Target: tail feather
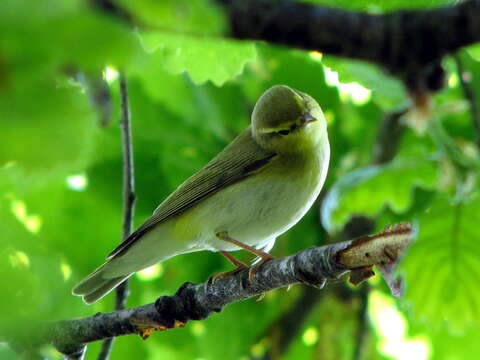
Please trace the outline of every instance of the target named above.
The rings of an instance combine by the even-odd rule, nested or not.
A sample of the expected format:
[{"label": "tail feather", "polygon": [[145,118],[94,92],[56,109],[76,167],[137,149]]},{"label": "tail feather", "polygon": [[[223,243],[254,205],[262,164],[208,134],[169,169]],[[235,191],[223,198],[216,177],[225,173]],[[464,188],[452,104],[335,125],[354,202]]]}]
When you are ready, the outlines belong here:
[{"label": "tail feather", "polygon": [[84,301],[88,304],[92,304],[101,298],[106,295],[121,283],[130,277],[132,273],[111,278],[105,276],[105,271],[109,263],[107,262],[92,273],[73,288],[72,293],[73,295],[82,296]]},{"label": "tail feather", "polygon": [[132,274],[127,275],[111,279],[106,279],[104,283],[97,289],[87,294],[83,295],[83,299],[86,304],[92,304],[106,295],[124,281],[129,278]]}]

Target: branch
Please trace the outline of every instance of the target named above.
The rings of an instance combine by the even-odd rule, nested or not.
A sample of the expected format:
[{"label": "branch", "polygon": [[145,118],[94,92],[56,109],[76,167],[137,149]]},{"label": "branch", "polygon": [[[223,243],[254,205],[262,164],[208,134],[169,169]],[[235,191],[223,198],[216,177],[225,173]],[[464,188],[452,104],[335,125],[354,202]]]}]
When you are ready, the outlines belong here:
[{"label": "branch", "polygon": [[444,74],[440,64],[442,57],[447,54],[456,52],[459,48],[480,41],[480,0],[473,0],[456,3],[456,5],[427,10],[401,10],[379,15],[357,12],[283,0],[216,0],[223,5],[228,15],[231,27],[231,36],[241,39],[257,39],[277,44],[311,50],[318,50],[327,54],[367,61],[381,65],[389,71],[403,79],[410,90],[419,91],[425,90],[436,91],[442,87]]},{"label": "branch", "polygon": [[170,329],[183,326],[190,320],[200,320],[208,317],[213,312],[219,312],[228,304],[256,296],[268,291],[301,282],[318,287],[323,288],[327,281],[337,279],[350,270],[357,271],[362,268],[391,262],[393,258],[398,258],[412,241],[413,237],[411,226],[407,222],[388,228],[379,234],[319,247],[312,247],[291,256],[275,259],[260,266],[250,282],[247,269],[233,276],[219,279],[214,284],[208,283],[199,284],[185,283],[173,296],[162,296],[154,303],[134,308],[121,310],[109,313],[99,313],[90,317],[43,324],[29,328],[36,332],[29,338],[37,338],[42,343],[52,343],[61,353],[68,354],[77,350],[84,344],[113,337],[130,334],[139,334],[144,338],[148,337],[153,331]]},{"label": "branch", "polygon": [[[123,163],[123,199],[124,203],[123,212],[123,228],[122,241],[130,235],[132,231],[134,208],[135,199],[134,186],[134,178],[133,147],[132,142],[131,119],[126,78],[124,73],[120,73],[121,114],[120,124],[122,137]],[[116,289],[115,310],[124,310],[128,293],[128,280],[120,284]],[[105,360],[109,358],[114,338],[112,337],[104,341],[98,357],[99,360]]]},{"label": "branch", "polygon": [[400,143],[405,128],[400,119],[406,114],[409,109],[405,108],[395,112],[385,114],[384,118],[380,125],[377,136],[377,139],[373,151],[373,157],[372,164],[384,164],[390,162],[394,158],[398,151]]}]

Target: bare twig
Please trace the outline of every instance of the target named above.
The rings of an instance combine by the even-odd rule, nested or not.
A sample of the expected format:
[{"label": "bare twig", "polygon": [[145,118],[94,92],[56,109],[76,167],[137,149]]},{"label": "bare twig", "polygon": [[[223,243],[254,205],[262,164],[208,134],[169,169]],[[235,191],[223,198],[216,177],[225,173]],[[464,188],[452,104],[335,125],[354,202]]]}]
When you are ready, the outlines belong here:
[{"label": "bare twig", "polygon": [[99,313],[88,318],[74,319],[51,323],[45,323],[28,327],[36,333],[30,338],[36,338],[38,343],[52,343],[59,351],[66,353],[90,342],[123,335],[138,333],[145,338],[154,330],[165,330],[183,326],[190,320],[201,320],[215,312],[219,312],[228,304],[256,296],[271,290],[301,282],[322,288],[328,280],[336,279],[350,270],[354,270],[360,267],[386,263],[392,261],[392,256],[403,251],[412,242],[412,230],[408,224],[399,224],[379,234],[319,247],[310,248],[288,257],[274,259],[260,266],[251,282],[247,269],[231,277],[217,279],[214,284],[207,283],[199,284],[185,283],[174,295],[161,297],[154,303],[130,309],[121,310],[106,314]]},{"label": "bare twig", "polygon": [[384,118],[380,125],[375,146],[374,147],[372,164],[385,164],[393,159],[398,151],[398,149],[404,130],[404,126],[400,121],[403,115],[405,115],[408,110],[407,108],[394,112],[385,114]]},{"label": "bare twig", "polygon": [[473,125],[475,129],[476,135],[476,142],[478,147],[480,148],[480,110],[478,102],[479,100],[475,93],[474,89],[471,82],[473,80],[469,78],[468,71],[464,67],[463,62],[459,54],[455,54],[453,57],[455,61],[460,82],[464,95],[470,106],[471,117]]},{"label": "bare twig", "polygon": [[[132,231],[133,220],[135,199],[134,186],[135,181],[134,173],[133,150],[131,124],[131,118],[128,95],[127,82],[124,73],[120,73],[121,114],[120,124],[122,137],[123,163],[123,199],[124,203],[123,212],[123,233],[122,240],[126,239]],[[115,310],[119,311],[125,308],[126,301],[128,294],[128,281],[125,281],[116,288]],[[110,337],[103,342],[98,358],[100,360],[104,360],[108,359],[110,353],[113,345],[114,337]]]}]

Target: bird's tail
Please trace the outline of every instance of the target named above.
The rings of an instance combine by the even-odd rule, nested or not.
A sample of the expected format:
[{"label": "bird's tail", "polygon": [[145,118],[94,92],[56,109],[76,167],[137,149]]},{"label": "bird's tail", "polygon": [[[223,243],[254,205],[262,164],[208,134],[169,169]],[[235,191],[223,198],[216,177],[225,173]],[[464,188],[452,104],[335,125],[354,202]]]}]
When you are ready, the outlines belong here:
[{"label": "bird's tail", "polygon": [[109,261],[101,266],[78,284],[72,289],[72,295],[82,296],[85,303],[92,304],[106,295],[124,281],[130,277],[133,273],[128,274],[115,277],[110,277],[106,276],[105,271],[109,265]]}]

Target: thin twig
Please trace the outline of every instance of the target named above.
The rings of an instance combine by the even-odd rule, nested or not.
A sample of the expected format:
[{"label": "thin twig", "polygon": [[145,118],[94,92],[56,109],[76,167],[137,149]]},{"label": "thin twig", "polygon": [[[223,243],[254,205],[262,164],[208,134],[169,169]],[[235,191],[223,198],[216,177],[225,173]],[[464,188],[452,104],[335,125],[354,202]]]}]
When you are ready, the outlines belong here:
[{"label": "thin twig", "polygon": [[385,114],[384,118],[380,125],[377,136],[377,139],[373,151],[373,157],[372,164],[384,164],[389,162],[394,158],[398,151],[400,142],[401,141],[405,126],[400,121],[403,115],[407,114],[408,108],[403,108],[401,110]]},{"label": "thin twig", "polygon": [[[120,73],[121,114],[120,124],[122,137],[123,163],[123,233],[122,240],[126,239],[132,232],[135,198],[134,187],[135,181],[134,172],[133,149],[132,141],[131,118],[128,95],[127,82],[125,75]],[[116,288],[115,310],[119,311],[125,308],[126,301],[128,294],[128,281],[125,281]],[[97,360],[108,360],[113,345],[114,337],[106,339],[103,344]]]},{"label": "thin twig", "polygon": [[464,66],[461,56],[457,53],[453,57],[456,63],[457,71],[460,82],[464,95],[470,106],[471,118],[476,134],[476,144],[480,149],[480,109],[478,103],[478,96],[476,96],[475,91],[472,85],[471,79],[468,78],[469,75]]}]

